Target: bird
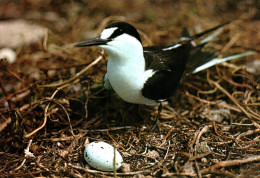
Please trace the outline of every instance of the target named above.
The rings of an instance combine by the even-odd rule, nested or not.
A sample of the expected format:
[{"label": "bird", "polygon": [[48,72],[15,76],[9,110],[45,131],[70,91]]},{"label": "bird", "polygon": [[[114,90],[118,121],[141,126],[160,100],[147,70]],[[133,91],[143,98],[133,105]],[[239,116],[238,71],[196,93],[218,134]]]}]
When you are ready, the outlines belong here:
[{"label": "bird", "polygon": [[[143,47],[141,38],[136,28],[127,22],[119,22],[113,23],[105,27],[99,36],[88,40],[79,42],[74,45],[77,47],[81,47],[98,46],[108,53],[107,72],[103,77],[104,87],[108,90],[114,90],[124,101],[135,104],[156,105],[159,103],[158,109],[158,113],[156,117],[156,124],[159,119],[162,108],[162,102],[170,98],[176,91],[183,78],[191,74],[193,74],[217,64],[251,54],[245,53],[235,55],[220,59],[217,59],[217,54],[213,51],[202,51],[203,47],[213,38],[218,35],[220,28],[230,23],[229,21],[192,36],[191,37],[186,27],[183,30],[182,35],[179,40],[168,45]],[[214,31],[216,33],[205,38],[198,44],[193,41]]]}]

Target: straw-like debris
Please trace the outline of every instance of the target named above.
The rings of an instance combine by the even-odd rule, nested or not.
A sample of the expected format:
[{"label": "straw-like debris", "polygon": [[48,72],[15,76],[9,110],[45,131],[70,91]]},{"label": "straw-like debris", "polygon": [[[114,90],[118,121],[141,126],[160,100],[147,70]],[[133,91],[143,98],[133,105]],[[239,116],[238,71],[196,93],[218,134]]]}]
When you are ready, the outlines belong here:
[{"label": "straw-like debris", "polygon": [[[192,177],[215,177],[216,175],[230,177],[253,177],[260,174],[260,79],[258,66],[259,60],[259,46],[260,32],[259,3],[255,1],[171,1],[95,1],[71,1],[65,2],[40,0],[36,2],[23,0],[19,5],[16,1],[0,1],[1,20],[7,20],[21,18],[25,23],[36,24],[46,29],[39,39],[30,43],[19,42],[19,46],[1,45],[3,47],[12,47],[17,56],[14,63],[0,59],[0,177],[99,177],[103,176],[126,177],[142,177],[146,176],[159,177],[183,176]],[[104,90],[102,79],[106,71],[107,54],[97,47],[74,49],[73,44],[85,38],[91,38],[101,31],[106,25],[115,21],[127,21],[139,29],[144,45],[161,44],[168,44],[178,39],[183,27],[188,27],[193,34],[232,19],[237,19],[225,28],[220,36],[208,44],[208,48],[215,49],[222,57],[254,50],[253,55],[218,65],[184,79],[176,95],[168,101],[163,102],[163,110],[161,114],[160,125],[161,132],[149,132],[157,113],[156,107],[141,106],[124,102],[113,92]],[[104,141],[115,146],[124,158],[124,167],[115,173],[98,171],[89,167],[83,157],[84,145],[85,141]],[[13,37],[4,42],[13,44]]]}]

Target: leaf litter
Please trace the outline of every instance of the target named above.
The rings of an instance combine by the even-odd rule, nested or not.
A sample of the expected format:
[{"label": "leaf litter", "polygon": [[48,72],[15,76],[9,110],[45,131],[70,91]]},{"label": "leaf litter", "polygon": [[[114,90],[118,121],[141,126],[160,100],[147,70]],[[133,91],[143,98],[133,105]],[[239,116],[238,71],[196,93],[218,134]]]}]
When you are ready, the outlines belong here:
[{"label": "leaf litter", "polygon": [[[0,177],[96,177],[106,176],[131,177],[172,177],[176,176],[197,177],[213,177],[217,176],[236,177],[253,177],[259,175],[260,166],[259,143],[260,121],[259,72],[257,67],[259,59],[259,3],[252,1],[187,1],[118,1],[72,1],[66,2],[40,0],[36,2],[32,1],[0,1],[0,8],[2,24],[18,19],[24,23],[44,28],[38,36],[29,29],[23,36],[35,39],[32,43],[25,40],[21,43],[18,37],[1,41],[1,47],[12,47],[18,58],[13,64],[0,60],[0,114]],[[168,101],[164,102],[160,122],[161,132],[148,132],[157,114],[156,107],[141,106],[124,102],[114,93],[104,89],[102,79],[106,71],[107,54],[95,47],[80,49],[74,48],[73,44],[85,38],[94,36],[108,24],[117,21],[127,21],[137,27],[141,35],[144,45],[157,45],[170,43],[178,39],[183,27],[188,27],[193,34],[234,18],[240,18],[224,28],[219,38],[207,46],[216,50],[224,56],[255,50],[255,54],[241,59],[218,65],[184,79],[176,95]],[[124,157],[124,167],[115,174],[91,169],[83,158],[84,145],[85,141],[104,141],[115,146]],[[17,35],[22,28],[16,28]]]}]

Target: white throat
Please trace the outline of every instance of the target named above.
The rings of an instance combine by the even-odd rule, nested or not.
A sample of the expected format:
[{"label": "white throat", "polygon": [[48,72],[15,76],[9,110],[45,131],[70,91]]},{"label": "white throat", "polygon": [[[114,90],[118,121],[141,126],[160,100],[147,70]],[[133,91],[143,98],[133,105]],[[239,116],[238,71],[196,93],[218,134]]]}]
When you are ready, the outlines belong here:
[{"label": "white throat", "polygon": [[122,34],[110,42],[106,45],[100,45],[100,47],[104,49],[109,55],[108,63],[107,68],[107,76],[110,83],[113,88],[118,95],[124,100],[131,103],[153,105],[157,103],[152,100],[146,98],[142,96],[141,90],[143,87],[145,82],[154,72],[150,70],[145,71],[145,60],[143,54],[143,48],[141,43],[135,38],[127,34]]}]

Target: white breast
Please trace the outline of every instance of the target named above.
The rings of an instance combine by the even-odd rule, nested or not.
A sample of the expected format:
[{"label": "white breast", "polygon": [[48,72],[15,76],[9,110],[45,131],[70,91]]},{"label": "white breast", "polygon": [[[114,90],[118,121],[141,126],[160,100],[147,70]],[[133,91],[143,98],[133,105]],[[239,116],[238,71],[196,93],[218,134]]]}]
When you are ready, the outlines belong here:
[{"label": "white breast", "polygon": [[141,44],[138,40],[133,37],[129,35],[123,34],[107,44],[108,45],[100,45],[109,55],[108,63],[107,68],[107,76],[111,85],[117,94],[124,100],[131,103],[151,105],[155,105],[157,103],[153,100],[151,100],[144,97],[141,92],[145,82],[154,72],[150,70],[145,71],[145,63],[143,55],[143,48]]},{"label": "white breast", "polygon": [[152,75],[153,72],[151,70],[144,72],[145,71],[136,70],[136,68],[137,67],[128,65],[124,66],[116,64],[113,60],[109,60],[108,63],[107,70],[108,78],[110,82],[111,85],[117,94],[124,100],[128,102],[138,104],[155,105],[156,103],[155,101],[148,99],[143,96],[142,95],[141,90],[143,87],[144,83],[147,79],[148,77]]}]

